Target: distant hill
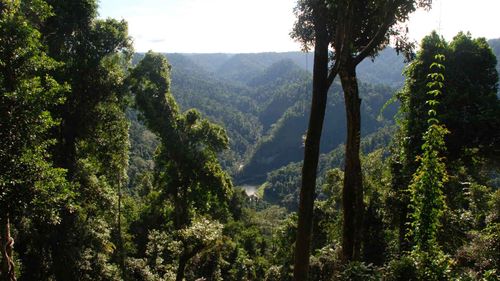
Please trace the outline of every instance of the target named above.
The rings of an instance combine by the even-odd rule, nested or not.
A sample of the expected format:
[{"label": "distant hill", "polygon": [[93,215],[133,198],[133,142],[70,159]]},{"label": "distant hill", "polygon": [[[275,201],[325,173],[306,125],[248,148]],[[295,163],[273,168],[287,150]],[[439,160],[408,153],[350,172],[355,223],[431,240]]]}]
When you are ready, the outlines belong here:
[{"label": "distant hill", "polygon": [[185,56],[178,54],[172,54],[167,57],[172,66],[172,92],[182,110],[186,110],[190,108],[195,108],[199,110],[206,116],[213,121],[222,125],[226,128],[230,141],[231,150],[226,152],[225,156],[221,160],[228,169],[244,161],[244,156],[247,155],[254,145],[260,138],[262,134],[262,125],[258,118],[259,105],[250,97],[254,94],[252,90],[237,83],[228,83],[220,80],[212,74],[201,68]]},{"label": "distant hill", "polygon": [[[299,67],[312,73],[314,57],[312,53],[294,52],[270,53],[228,54],[184,54],[199,66],[221,78],[241,82],[247,82],[259,73],[264,71],[273,64],[282,60],[288,60],[292,61]],[[373,61],[368,59],[364,61],[359,65],[357,70],[360,80],[372,84],[384,84],[395,87],[401,86],[404,80],[402,73],[404,66],[404,61],[403,57],[396,54],[395,50],[389,47],[383,50]]]},{"label": "distant hill", "polygon": [[[306,64],[298,65],[299,60],[311,54],[295,53],[271,53],[230,55],[218,54],[211,55],[189,54],[166,54],[172,66],[172,90],[182,109],[197,108],[209,118],[225,126],[231,139],[231,151],[221,157],[226,168],[232,172],[237,183],[260,183],[264,181],[268,172],[301,159],[303,154],[302,137],[306,130],[309,111],[311,83],[311,73],[307,71]],[[399,83],[395,76],[387,80],[377,80],[377,85],[361,83],[361,95],[364,100],[362,109],[363,127],[363,134],[368,134],[389,123],[396,109],[396,105],[385,111],[385,120],[378,120],[380,110],[393,94],[396,89],[386,85],[394,85]],[[339,84],[335,83],[330,92],[326,118],[324,136],[322,140],[322,152],[329,152],[345,140],[345,117],[343,101]],[[396,72],[401,73],[402,63],[395,55],[388,51],[380,55],[380,59],[388,60],[377,64],[386,69],[385,73]],[[376,67],[375,63],[369,62],[361,69],[368,69]]]},{"label": "distant hill", "polygon": [[[254,183],[259,184],[265,181],[268,173],[292,163],[299,162],[303,158],[302,138],[307,128],[309,109],[313,60],[313,53],[286,52],[281,53],[229,54],[166,54],[172,68],[172,93],[182,109],[197,108],[203,115],[225,127],[230,138],[230,149],[219,156],[223,165],[234,177],[236,183]],[[383,112],[384,119],[379,119],[380,110],[403,83],[402,71],[404,67],[403,58],[392,49],[388,48],[380,53],[374,61],[366,60],[361,63],[357,70],[360,83],[360,92],[362,99],[362,136],[371,135],[391,124],[392,118],[397,109],[397,103],[390,106]],[[342,92],[338,83],[334,83],[329,96],[323,136],[321,143],[321,152],[326,154],[342,144],[345,138],[345,117]],[[150,135],[141,126],[132,110],[130,114],[134,130],[135,141],[147,140],[145,145],[138,146],[148,153],[135,152],[132,158],[138,166],[147,167],[155,148],[145,149],[147,145],[156,145]],[[496,55],[500,57],[500,38],[488,41]],[[140,60],[143,54],[135,54],[134,62]],[[134,173],[139,173],[142,168],[136,168]]]},{"label": "distant hill", "polygon": [[[288,52],[286,53],[228,54],[166,54],[167,58],[172,66],[172,92],[183,111],[193,107],[200,110],[204,116],[225,127],[230,138],[230,149],[220,156],[221,163],[234,177],[236,183],[262,183],[269,172],[293,162],[300,161],[303,155],[302,138],[306,130],[310,104],[312,53]],[[374,83],[361,83],[363,134],[368,134],[389,123],[396,109],[395,105],[385,112],[386,120],[377,119],[383,105],[393,94],[396,89],[390,86],[402,84],[402,79],[398,80],[404,65],[392,50],[388,50],[381,53],[375,62],[364,62],[359,75]],[[330,92],[321,152],[326,153],[341,144],[345,138],[345,118],[343,100],[339,84],[335,83]],[[134,161],[143,165],[143,161],[134,156]],[[387,78],[379,78],[377,73],[383,73]],[[141,57],[140,53],[133,58],[137,62]],[[140,129],[140,124],[135,124],[133,128]],[[379,68],[376,72],[373,68]]]},{"label": "distant hill", "polygon": [[[262,185],[263,189],[263,199],[267,202],[284,207],[292,211],[296,211],[298,207],[299,194],[301,179],[301,175],[302,161],[290,163],[268,173],[264,184]],[[321,195],[320,187],[323,185],[327,171],[335,167],[342,167],[344,160],[344,154],[345,150],[344,145],[339,145],[334,149],[326,153],[320,155],[318,167],[317,186],[317,193]],[[361,150],[365,155],[377,149],[383,149],[387,147],[395,131],[395,126],[389,126],[381,128],[375,132],[366,136],[361,139]]]},{"label": "distant hill", "polygon": [[[292,162],[300,161],[303,157],[303,136],[306,132],[310,108],[310,94],[299,93],[299,95],[289,99],[297,101],[289,107],[260,141],[248,162],[236,176],[237,182],[252,183],[260,183],[264,181],[268,172]],[[384,118],[379,119],[380,112],[385,103],[394,95],[394,89],[380,85],[376,86],[362,83],[360,87],[360,92],[363,99],[361,111],[362,117],[362,136],[375,132],[380,128],[392,123],[393,117],[398,107],[394,104],[388,107],[383,114]],[[346,122],[343,96],[339,85],[335,84],[329,93],[329,99],[326,112],[323,134],[321,144],[321,153],[327,153],[345,141]]]},{"label": "distant hill", "polygon": [[488,41],[488,42],[497,58],[497,70],[500,74],[500,38],[498,39],[492,39]]}]

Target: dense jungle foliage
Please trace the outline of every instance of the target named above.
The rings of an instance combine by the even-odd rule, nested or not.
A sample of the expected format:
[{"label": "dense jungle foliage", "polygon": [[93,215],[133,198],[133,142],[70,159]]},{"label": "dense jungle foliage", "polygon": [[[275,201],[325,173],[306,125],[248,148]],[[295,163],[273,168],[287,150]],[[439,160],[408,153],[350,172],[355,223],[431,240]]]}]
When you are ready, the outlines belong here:
[{"label": "dense jungle foliage", "polygon": [[[0,281],[132,280],[251,280],[292,281],[305,138],[311,106],[313,54],[299,52],[243,54],[182,54],[134,53],[126,21],[97,18],[98,0],[0,0]],[[500,280],[500,126],[499,73],[500,39],[488,40],[462,32],[448,42],[435,32],[424,38],[409,64],[390,47],[383,50],[372,60],[364,60],[357,68],[361,106],[361,170],[364,189],[362,214],[363,220],[359,258],[348,262],[342,258],[344,177],[346,126],[345,100],[340,81],[334,80],[329,92],[317,174],[308,280]]]}]

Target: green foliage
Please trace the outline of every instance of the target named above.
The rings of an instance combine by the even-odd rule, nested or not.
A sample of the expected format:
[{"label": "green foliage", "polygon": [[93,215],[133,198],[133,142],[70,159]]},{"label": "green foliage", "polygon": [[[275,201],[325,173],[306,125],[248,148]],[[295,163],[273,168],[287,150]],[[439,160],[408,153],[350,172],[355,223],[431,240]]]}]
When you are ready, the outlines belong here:
[{"label": "green foliage", "polygon": [[160,187],[161,192],[168,196],[175,207],[175,223],[178,228],[190,221],[191,212],[195,210],[202,213],[209,213],[217,218],[224,216],[232,191],[232,184],[230,178],[222,169],[216,158],[216,153],[221,151],[228,146],[228,139],[224,131],[221,127],[201,118],[200,114],[195,110],[191,110],[181,113],[170,91],[169,66],[164,56],[158,54],[148,53],[143,59],[133,70],[130,77],[130,89],[136,96],[136,105],[141,111],[148,128],[159,136],[161,143],[160,151],[157,157],[156,174]]},{"label": "green foliage", "polygon": [[423,251],[432,251],[437,242],[436,239],[437,232],[440,225],[439,221],[446,207],[443,192],[442,190],[447,179],[447,175],[445,165],[439,155],[440,150],[444,148],[444,136],[448,131],[437,124],[432,124],[424,136],[424,143],[423,147],[424,153],[420,159],[420,165],[415,174],[411,186],[410,184],[412,215],[412,236],[415,241],[417,249]]},{"label": "green foliage", "polygon": [[[148,52],[135,69],[128,69],[132,48],[125,21],[97,19],[97,0],[0,1],[0,206],[2,227],[8,213],[16,243],[14,259],[19,280],[175,280],[184,261],[185,280],[291,280],[297,216],[288,212],[296,209],[301,165],[298,161],[302,148],[307,103],[303,93],[310,85],[307,61],[301,53],[223,55],[170,55],[171,68],[163,56]],[[366,187],[362,255],[365,262],[340,266],[342,171],[334,168],[342,164],[342,127],[329,125],[320,164],[309,280],[451,280],[498,280],[500,193],[494,186],[495,171],[491,167],[498,143],[495,133],[498,100],[492,97],[497,90],[494,56],[484,40],[460,34],[449,44],[444,44],[445,62],[433,63],[440,37],[427,38],[416,62],[406,71],[410,78],[405,91],[400,94],[405,121],[399,153],[405,176],[416,171],[411,202],[421,210],[414,213],[416,250],[409,255],[398,256],[395,233],[389,224],[395,222],[393,203],[400,203],[400,194],[387,188],[391,181],[397,181],[399,174],[388,174],[385,147],[394,133],[390,125],[394,108],[384,113],[384,119],[376,119],[392,88],[362,84],[364,129],[363,183]],[[263,178],[269,172],[263,193],[264,200],[233,191],[229,171],[241,180]],[[362,77],[395,85],[401,81],[393,71],[361,67]],[[331,93],[327,119],[340,121],[342,100],[336,87]],[[136,95],[136,109],[128,109],[129,93]],[[383,64],[401,60],[382,52]],[[431,91],[426,88],[428,67],[438,72],[429,75]],[[413,160],[420,153],[422,168],[418,169]],[[448,150],[435,154],[435,148],[447,146]],[[444,137],[443,123],[452,133]],[[432,125],[422,141],[430,117]],[[422,251],[426,243],[436,251]]]},{"label": "green foliage", "polygon": [[[199,112],[193,109],[181,113],[170,91],[170,67],[164,55],[148,52],[131,72],[128,83],[131,92],[135,94],[136,107],[140,110],[147,127],[160,138],[160,144],[155,161],[153,189],[158,192],[158,196],[152,203],[161,205],[172,206],[171,212],[160,214],[154,213],[156,224],[147,228],[165,228],[165,223],[161,221],[163,216],[170,219],[176,232],[175,239],[180,242],[180,252],[172,261],[176,261],[175,272],[176,279],[182,278],[185,274],[188,279],[192,272],[184,270],[195,256],[202,263],[213,259],[217,252],[211,249],[213,243],[220,238],[222,225],[201,217],[202,216],[227,222],[229,213],[228,208],[233,193],[231,180],[217,160],[217,154],[227,147],[229,142],[223,128],[202,118]],[[151,270],[157,271],[165,264],[151,264]]]},{"label": "green foliage", "polygon": [[[217,244],[222,242],[221,238],[223,225],[216,221],[212,221],[202,217],[196,217],[190,226],[172,233],[167,232],[154,229],[149,230],[148,241],[146,248],[145,257],[141,259],[131,258],[127,260],[127,273],[129,280],[174,280],[180,259],[185,251],[190,251],[194,250],[197,258],[193,265],[198,268],[201,259],[202,261],[208,252],[217,251]],[[192,274],[198,274],[195,270]]]},{"label": "green foliage", "polygon": [[[271,203],[280,205],[292,211],[296,210],[298,199],[298,191],[297,187],[300,185],[301,163],[291,163],[287,165],[268,173],[266,180],[263,199]],[[317,192],[321,198],[321,187],[327,179],[327,174],[331,169],[342,165],[344,156],[344,146],[340,145],[328,153],[321,155],[318,170],[318,179]],[[385,127],[361,139],[361,148],[364,153],[369,153],[385,146],[389,143],[394,129],[390,127]],[[371,183],[375,183],[375,178]]]},{"label": "green foliage", "polygon": [[[46,11],[52,12],[44,17],[44,21],[34,20],[39,28],[38,36],[48,57],[59,61],[58,68],[48,59],[38,66],[39,70],[47,69],[56,80],[71,87],[59,99],[48,106],[40,103],[59,122],[49,132],[54,144],[49,150],[54,166],[67,170],[65,177],[72,191],[71,196],[55,206],[60,214],[59,225],[46,225],[34,216],[24,221],[18,226],[20,231],[18,245],[20,259],[26,269],[21,276],[22,280],[70,280],[79,275],[82,280],[115,280],[120,278],[117,264],[112,260],[114,255],[122,250],[115,238],[117,219],[117,206],[120,199],[119,190],[126,181],[126,173],[128,158],[128,126],[124,112],[126,101],[123,82],[131,47],[127,32],[127,23],[114,20],[97,20],[97,2],[90,0],[74,1],[22,1],[30,18],[35,18]],[[26,43],[21,49],[37,54]],[[50,200],[38,199],[50,204],[58,198],[54,195]],[[57,188],[63,188],[63,184],[58,184]],[[46,94],[54,94],[47,90]]]},{"label": "green foliage", "polygon": [[341,273],[338,280],[351,280],[356,281],[369,280],[371,281],[380,280],[379,271],[378,273],[377,269],[370,264],[366,264],[362,262],[352,262],[347,264]]},{"label": "green foliage", "polygon": [[409,188],[411,196],[412,237],[415,242],[415,252],[432,253],[439,250],[436,239],[437,233],[440,226],[440,219],[446,207],[443,192],[443,188],[448,179],[446,168],[443,160],[440,155],[445,148],[444,137],[448,132],[446,128],[442,126],[436,116],[436,111],[437,99],[442,93],[444,78],[443,72],[445,68],[442,64],[445,60],[444,55],[438,53],[434,56],[435,60],[429,67],[429,71],[436,71],[427,75],[429,81],[427,84],[429,98],[426,103],[429,105],[428,116],[428,128],[423,137],[423,143],[422,148],[423,154],[416,159],[419,161],[419,166],[413,177],[412,182]]},{"label": "green foliage", "polygon": [[[406,120],[402,124],[408,138],[405,142],[405,151],[409,168],[413,172],[416,167],[412,163],[415,156],[421,153],[422,136],[427,127],[427,116],[429,112],[439,112],[437,118],[444,124],[451,133],[445,137],[447,149],[447,158],[451,161],[462,158],[467,162],[473,162],[467,150],[474,148],[480,148],[474,154],[487,158],[496,157],[495,143],[499,141],[495,128],[497,119],[493,115],[498,115],[499,102],[496,96],[498,75],[495,69],[496,60],[490,48],[484,39],[474,39],[468,34],[460,33],[448,44],[435,33],[423,39],[422,48],[414,62],[406,69],[407,83],[400,97],[402,104],[401,112]],[[438,72],[436,78],[441,80],[431,81],[431,85],[444,86],[443,95],[427,102],[427,69],[434,64],[434,56],[438,51],[447,57],[447,61],[441,62],[442,73],[448,78],[443,82]],[[437,94],[439,89],[435,88],[431,92]],[[480,78],[478,73],[484,73]],[[427,107],[430,102],[432,108]]]},{"label": "green foliage", "polygon": [[402,256],[401,258],[397,258],[390,261],[386,267],[384,274],[384,280],[391,281],[415,281],[419,280],[416,265],[413,259],[409,256]]},{"label": "green foliage", "polygon": [[[69,88],[56,82],[48,73],[60,65],[47,56],[42,45],[40,32],[36,28],[34,21],[41,21],[50,15],[50,10],[45,2],[35,1],[29,3],[14,1],[8,4],[1,2],[6,6],[0,16],[0,74],[0,105],[1,109],[0,124],[0,137],[2,141],[0,145],[0,202],[2,218],[10,215],[13,221],[18,221],[29,212],[46,221],[56,223],[60,220],[57,207],[69,194],[64,179],[65,170],[54,168],[50,160],[49,148],[55,143],[48,133],[57,123],[48,110],[64,101],[63,94]],[[29,4],[40,12],[35,15],[29,15]]]},{"label": "green foliage", "polygon": [[28,219],[32,219],[46,225],[55,225],[61,222],[60,208],[72,195],[65,177],[66,170],[55,166],[51,159],[51,150],[55,141],[49,134],[59,123],[48,110],[61,104],[68,89],[66,85],[57,82],[49,73],[62,65],[47,56],[38,27],[51,13],[49,6],[44,1],[0,1],[0,175],[0,231],[2,235],[0,242],[2,251],[0,278],[4,280],[15,280],[17,258],[14,263],[12,250],[17,234],[12,239],[10,228]]},{"label": "green foliage", "polygon": [[[486,193],[490,195],[483,199],[476,200],[480,198],[473,196],[471,204],[478,204],[476,202],[481,202],[478,206],[486,202],[487,206],[487,210],[472,212],[472,214],[481,214],[481,218],[486,218],[486,224],[475,225],[474,229],[468,233],[468,243],[464,244],[457,252],[455,258],[464,276],[468,276],[473,280],[494,280],[495,276],[498,277],[498,269],[500,258],[498,251],[500,245],[499,226],[500,228],[499,220],[500,208],[498,208],[500,200],[500,190]],[[473,191],[473,193],[478,193],[478,191]]]},{"label": "green foliage", "polygon": [[[400,236],[400,251],[410,250],[411,239],[407,240],[403,237],[408,233],[410,225],[407,220],[408,205],[411,199],[423,203],[423,199],[408,189],[411,182],[415,188],[414,174],[419,179],[434,183],[434,192],[428,192],[436,200],[431,206],[449,206],[436,212],[423,211],[429,215],[435,216],[433,225],[442,225],[441,230],[434,229],[434,239],[445,253],[452,255],[463,245],[469,243],[468,232],[475,228],[484,228],[484,208],[486,200],[483,194],[488,194],[487,187],[493,168],[490,159],[495,157],[496,130],[486,129],[496,126],[497,118],[493,118],[490,114],[498,111],[497,87],[496,60],[484,39],[474,39],[468,34],[460,33],[449,43],[433,32],[422,41],[422,47],[415,60],[408,67],[405,72],[407,79],[405,87],[398,95],[401,105],[399,120],[400,129],[396,136],[392,162],[393,190],[389,199],[393,207],[393,223],[399,224],[398,228]],[[422,169],[417,173],[418,165],[430,160],[426,175],[422,177]],[[432,145],[424,142],[433,136],[438,139]],[[430,147],[439,148],[440,152],[433,155],[429,151]],[[485,73],[480,78],[476,73]],[[430,228],[420,227],[426,231]],[[449,133],[445,134],[444,126]]]},{"label": "green foliage", "polygon": [[415,250],[410,254],[413,259],[417,270],[417,280],[430,280],[434,281],[443,280],[450,280],[452,276],[451,275],[451,270],[453,263],[451,259],[446,255],[441,252],[436,252]]},{"label": "green foliage", "polygon": [[475,231],[469,234],[470,242],[458,250],[456,260],[457,258],[458,265],[462,267],[464,272],[469,275],[475,275],[478,277],[484,277],[487,281],[486,275],[498,276],[498,269],[500,257],[498,253],[498,249],[500,246],[500,223],[492,223],[480,231]]},{"label": "green foliage", "polygon": [[128,185],[131,192],[133,188],[137,191],[136,187],[141,185],[141,180],[144,175],[149,172],[150,174],[154,169],[154,158],[155,152],[159,144],[158,138],[155,134],[148,130],[142,122],[138,120],[138,111],[131,109],[127,109],[127,118],[130,122],[129,133],[130,143],[129,166],[128,171],[127,171],[129,180]]}]

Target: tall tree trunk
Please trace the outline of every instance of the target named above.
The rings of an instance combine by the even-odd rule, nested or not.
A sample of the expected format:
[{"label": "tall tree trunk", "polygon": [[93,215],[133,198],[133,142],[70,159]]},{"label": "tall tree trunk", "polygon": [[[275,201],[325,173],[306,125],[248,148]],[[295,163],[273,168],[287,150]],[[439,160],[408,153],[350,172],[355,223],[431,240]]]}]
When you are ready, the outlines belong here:
[{"label": "tall tree trunk", "polygon": [[77,230],[77,214],[65,208],[61,213],[61,222],[51,228],[49,237],[50,241],[50,255],[52,259],[50,266],[54,274],[55,280],[72,280],[75,273],[77,260],[72,252],[77,251],[77,246],[72,238],[74,237]]},{"label": "tall tree trunk", "polygon": [[304,159],[302,171],[302,177],[298,217],[298,224],[295,249],[294,272],[294,281],[306,281],[309,268],[309,256],[312,231],[313,213],[313,206],[315,194],[316,180],[318,161],[320,149],[320,141],[325,113],[327,100],[328,85],[327,81],[328,75],[328,40],[325,29],[324,34],[317,34],[316,38],[314,59],[312,101],[310,116],[305,144]]},{"label": "tall tree trunk", "polygon": [[407,235],[409,231],[408,216],[409,192],[406,190],[409,185],[409,180],[407,169],[403,166],[402,162],[399,158],[398,160],[393,160],[391,164],[391,172],[393,175],[391,185],[392,185],[392,189],[397,195],[397,202],[396,209],[398,234],[399,246],[399,254],[401,255],[405,252],[411,250],[411,248]]},{"label": "tall tree trunk", "polygon": [[[187,204],[186,197],[187,199],[186,189],[182,185],[178,185],[178,186],[174,194],[174,226],[176,230],[180,230],[188,226],[189,222],[187,211]],[[185,274],[185,270],[187,263],[190,258],[190,254],[188,248],[190,245],[183,243],[183,250],[179,258],[179,262],[176,274],[176,281],[183,281]]]},{"label": "tall tree trunk", "polygon": [[121,172],[118,177],[118,215],[117,220],[118,242],[118,259],[119,265],[121,272],[121,274],[124,274],[125,270],[124,256],[123,240],[122,231],[121,211],[122,212],[122,178]]},{"label": "tall tree trunk", "polygon": [[177,230],[183,229],[190,224],[188,209],[187,192],[187,185],[179,181],[177,186],[174,191],[172,195],[174,206],[173,218],[174,224],[174,228]]},{"label": "tall tree trunk", "polygon": [[187,263],[187,262],[189,259],[189,257],[186,251],[187,250],[184,250],[179,259],[179,263],[176,275],[176,281],[183,281],[185,274],[185,270]]},{"label": "tall tree trunk", "polygon": [[408,213],[409,209],[408,208],[409,200],[405,200],[404,203],[401,204],[399,212],[399,234],[398,232],[399,240],[399,254],[402,255],[402,254],[411,250],[411,244],[407,236],[410,230],[409,225]]},{"label": "tall tree trunk", "polygon": [[10,227],[9,214],[7,213],[2,219],[0,223],[1,235],[0,240],[2,255],[2,260],[0,270],[0,281],[16,281],[15,272],[15,266],[13,260],[13,251],[14,239],[10,235]]},{"label": "tall tree trunk", "polygon": [[342,201],[343,203],[343,221],[342,254],[345,263],[354,260],[359,260],[360,256],[364,206],[363,205],[363,191],[360,158],[360,126],[361,122],[360,111],[361,100],[359,97],[359,92],[355,70],[355,66],[347,64],[340,73],[341,80],[344,93],[347,119],[347,135],[345,159],[345,167],[343,193]]}]

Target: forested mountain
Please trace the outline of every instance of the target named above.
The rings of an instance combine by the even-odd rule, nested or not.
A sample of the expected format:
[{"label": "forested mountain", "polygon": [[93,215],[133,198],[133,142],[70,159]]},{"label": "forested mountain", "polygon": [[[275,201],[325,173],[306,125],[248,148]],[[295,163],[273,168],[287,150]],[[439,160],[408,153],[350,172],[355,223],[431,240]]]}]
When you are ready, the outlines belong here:
[{"label": "forested mountain", "polygon": [[[0,281],[245,281],[456,280],[479,281],[500,280],[500,109],[497,56],[500,50],[500,40],[488,41],[460,32],[450,43],[435,32],[425,37],[412,62],[406,66],[391,48],[382,51],[390,39],[372,27],[404,21],[417,5],[429,6],[431,1],[350,1],[346,8],[344,1],[297,1],[295,12],[298,19],[291,36],[310,47],[312,35],[320,37],[315,43],[316,65],[311,73],[312,55],[295,52],[240,54],[190,54],[134,53],[127,21],[98,18],[98,0],[0,0]],[[351,36],[321,37],[350,22]],[[337,40],[345,40],[340,54],[329,55],[330,47],[338,51]],[[395,38],[399,49],[407,47],[401,38]],[[397,35],[401,30],[391,29],[387,36]],[[333,79],[337,70],[341,81]]]},{"label": "forested mountain", "polygon": [[[297,211],[303,152],[303,140],[310,108],[311,76],[310,72],[311,54],[293,53],[266,53],[262,54],[165,54],[172,67],[172,92],[182,109],[197,108],[203,115],[227,129],[231,149],[219,155],[225,169],[231,173],[236,184],[262,184],[257,192],[260,199],[254,199],[253,208],[268,210],[266,204],[278,205],[290,212]],[[402,97],[402,58],[395,56],[394,51],[389,49],[384,51],[372,62],[365,62],[359,66],[362,124],[362,147],[363,183],[366,187],[367,217],[367,235],[379,235],[382,225],[397,223],[399,214],[405,210],[399,202],[405,198],[397,188],[403,174],[399,169],[398,155],[393,151],[400,149],[395,141],[401,139],[400,124],[394,121],[399,102],[387,102],[396,95],[402,102],[409,102]],[[343,96],[339,83],[335,82],[329,94],[318,172],[317,193],[317,216],[313,232],[323,243],[329,239],[340,239],[339,228],[340,219],[338,215],[341,180],[343,171],[335,168],[344,166],[345,114]],[[151,156],[157,142],[140,123],[133,121],[131,131],[133,159],[140,160],[139,170],[153,171]],[[471,192],[491,192],[485,185],[485,172],[496,174],[495,169],[482,171],[484,163],[466,178],[482,184],[471,184]],[[457,173],[455,169],[476,169],[468,167],[465,153],[457,162],[450,166],[450,172]],[[474,199],[457,197],[456,191],[448,191],[449,204],[469,204],[460,202]],[[459,172],[448,186],[455,188],[464,182],[464,175]],[[449,251],[463,251],[473,256],[468,248],[447,244]],[[450,109],[456,106],[456,99],[451,96],[444,99]],[[497,40],[490,40],[489,44],[497,55],[500,49]],[[494,241],[481,234],[475,234],[476,244],[482,241]],[[377,204],[385,207],[384,213],[371,213]],[[287,257],[278,263],[290,263],[291,253],[279,252]],[[462,224],[457,221],[445,221],[452,228]],[[279,241],[293,241],[293,236],[281,236]],[[148,161],[144,161],[134,147],[139,147]],[[139,145],[142,139],[150,144],[149,149]],[[141,134],[138,143],[134,143],[134,135]],[[381,262],[382,255],[374,254],[377,262]],[[331,235],[338,238],[326,238],[321,235]],[[464,150],[474,154],[480,150]],[[456,150],[450,141],[449,150]],[[378,236],[382,241],[387,241],[387,237]],[[447,114],[440,117],[447,122]],[[487,182],[494,185],[495,180],[491,179]],[[136,120],[135,115],[130,115],[131,120]],[[397,231],[391,230],[392,235],[397,235]],[[291,231],[284,225],[283,231]],[[485,229],[486,236],[492,230]],[[310,269],[321,272],[325,269]],[[487,262],[487,269],[493,265]],[[462,75],[453,72],[452,76]],[[326,218],[335,218],[331,222]]]},{"label": "forested mountain", "polygon": [[[303,156],[303,136],[306,131],[309,113],[309,103],[310,95],[299,93],[297,101],[285,111],[265,136],[261,139],[248,163],[237,177],[243,182],[247,181],[260,184],[268,172],[292,162],[300,161]],[[363,135],[370,134],[391,121],[395,112],[396,107],[392,105],[384,111],[383,118],[378,118],[383,107],[393,94],[394,90],[385,86],[377,86],[362,84],[361,89],[363,97],[362,117],[364,121],[362,131]],[[321,144],[321,153],[327,153],[345,141],[345,110],[343,106],[344,102],[338,84],[330,92],[330,97],[325,118],[324,131]]]},{"label": "forested mountain", "polygon": [[[310,96],[310,73],[306,71],[303,59],[311,54],[292,53],[234,54],[166,54],[172,68],[172,91],[182,109],[196,108],[213,121],[222,125],[228,130],[231,150],[223,153],[221,160],[224,166],[241,182],[262,183],[267,173],[291,162],[299,161],[302,156],[302,137],[305,131],[307,121]],[[394,104],[384,111],[383,119],[378,118],[383,105],[394,95],[395,88],[381,85],[362,84],[364,102],[363,115],[366,120],[363,129],[363,134],[370,134],[391,120],[396,108]],[[322,150],[327,153],[345,140],[345,115],[342,96],[337,85],[331,92]],[[391,63],[383,61],[380,66],[386,64],[385,72],[400,72],[402,64],[389,67]],[[393,61],[399,59],[388,51],[381,56],[388,57]],[[392,84],[398,84],[396,80],[388,76],[389,80],[378,80]],[[377,67],[370,62],[365,69]],[[140,53],[135,59],[141,58]],[[302,63],[302,67],[296,63]]]},{"label": "forested mountain", "polygon": [[[231,149],[223,152],[220,158],[225,168],[235,177],[236,183],[263,183],[268,173],[289,163],[299,161],[303,155],[302,139],[307,125],[311,87],[310,74],[313,58],[311,53],[288,52],[282,53],[228,54],[166,54],[167,58],[172,66],[172,91],[182,109],[196,108],[213,121],[224,126],[228,131]],[[358,68],[359,78],[362,83],[360,90],[362,97],[362,135],[368,135],[391,123],[398,104],[393,102],[381,112],[384,105],[401,86],[403,81],[402,70],[404,65],[402,56],[397,56],[396,51],[388,47],[373,60],[364,61]],[[345,112],[340,85],[336,84],[330,91],[321,147],[321,152],[326,153],[334,149],[345,141]],[[500,39],[488,41],[495,53],[500,54]],[[143,56],[136,54],[134,62]]]},{"label": "forested mountain", "polygon": [[[296,209],[298,201],[298,192],[297,188],[300,184],[301,163],[295,161],[301,160],[300,158],[287,165],[284,165],[280,168],[268,173],[266,180],[262,188],[264,199],[290,209]],[[365,137],[362,138],[361,146],[363,153],[367,154],[377,149],[384,148],[384,154],[390,153],[387,149],[394,133],[394,127],[389,125],[391,122],[386,123],[370,120],[378,112],[370,111],[366,112],[366,107],[370,105],[378,106],[383,105],[383,101],[390,98],[391,88],[384,91],[380,91],[372,96],[363,99],[362,110],[362,116],[365,116],[363,120],[364,124],[372,122],[372,126],[378,130],[374,132],[366,131],[367,127],[363,128]],[[322,147],[322,154],[320,159],[318,175],[319,180],[318,187],[322,185],[328,170],[334,167],[342,167],[344,156],[344,147],[341,145],[344,139],[339,139],[339,147],[330,148],[323,138]],[[331,114],[328,110],[331,109],[331,100],[327,108],[327,116],[325,122],[324,131],[326,135],[331,135],[334,127],[336,132],[341,132],[345,131],[345,112],[336,117],[342,120],[338,124],[342,127],[337,127],[333,124],[325,125],[332,121]],[[496,39],[487,41],[498,58],[500,55],[500,39]],[[383,111],[385,120],[392,120],[395,112],[395,103],[391,106]],[[295,123],[305,130],[306,124],[304,120],[302,123]],[[363,84],[361,90],[362,94],[364,92],[363,88],[371,85]],[[255,167],[259,167],[266,166],[262,162]],[[389,62],[383,61],[379,65],[390,64]],[[280,144],[276,144],[275,149],[281,149]],[[361,64],[360,68],[365,67],[370,64]],[[497,63],[497,69],[500,69],[500,60]],[[394,61],[394,57],[389,57],[389,61]],[[385,56],[383,55],[376,59],[381,59]],[[387,51],[383,53],[387,58]],[[344,111],[343,106],[339,110]],[[268,155],[273,155],[270,151]],[[296,157],[302,157],[301,154]],[[253,164],[251,161],[249,165]]]},{"label": "forested mountain", "polygon": [[[249,81],[256,70],[262,72],[271,65],[281,60],[288,59],[292,61],[299,67],[312,73],[313,63],[313,53],[293,52],[285,52],[283,53],[263,53],[241,54],[184,54],[202,68],[211,73],[216,73],[222,77],[230,79],[245,80]],[[402,56],[398,56],[393,48],[387,48],[381,52],[375,60],[369,60],[362,62],[358,69],[360,79],[366,83],[379,84],[386,84],[392,86],[400,86],[403,82],[402,70],[404,64],[404,60]],[[245,77],[244,73],[250,74],[250,77]],[[244,68],[237,67],[242,65]],[[242,79],[237,78],[242,76]],[[247,68],[252,70],[251,72]]]},{"label": "forested mountain", "polygon": [[500,53],[500,39],[492,39],[488,41],[488,42],[497,58],[497,71],[499,71],[500,73],[500,59],[499,61]]},{"label": "forested mountain", "polygon": [[[264,184],[260,187],[263,199],[267,202],[278,205],[292,211],[296,211],[298,207],[299,191],[298,186],[300,186],[302,161],[290,163],[272,171],[267,174]],[[389,155],[388,146],[395,131],[394,125],[386,127],[380,128],[375,132],[363,137],[361,143],[361,149],[363,154],[367,155],[375,151],[382,156]],[[334,167],[342,167],[344,163],[344,145],[340,145],[334,149],[321,155],[319,160],[317,192],[320,198],[323,197],[321,187],[327,179],[328,172]]]}]

